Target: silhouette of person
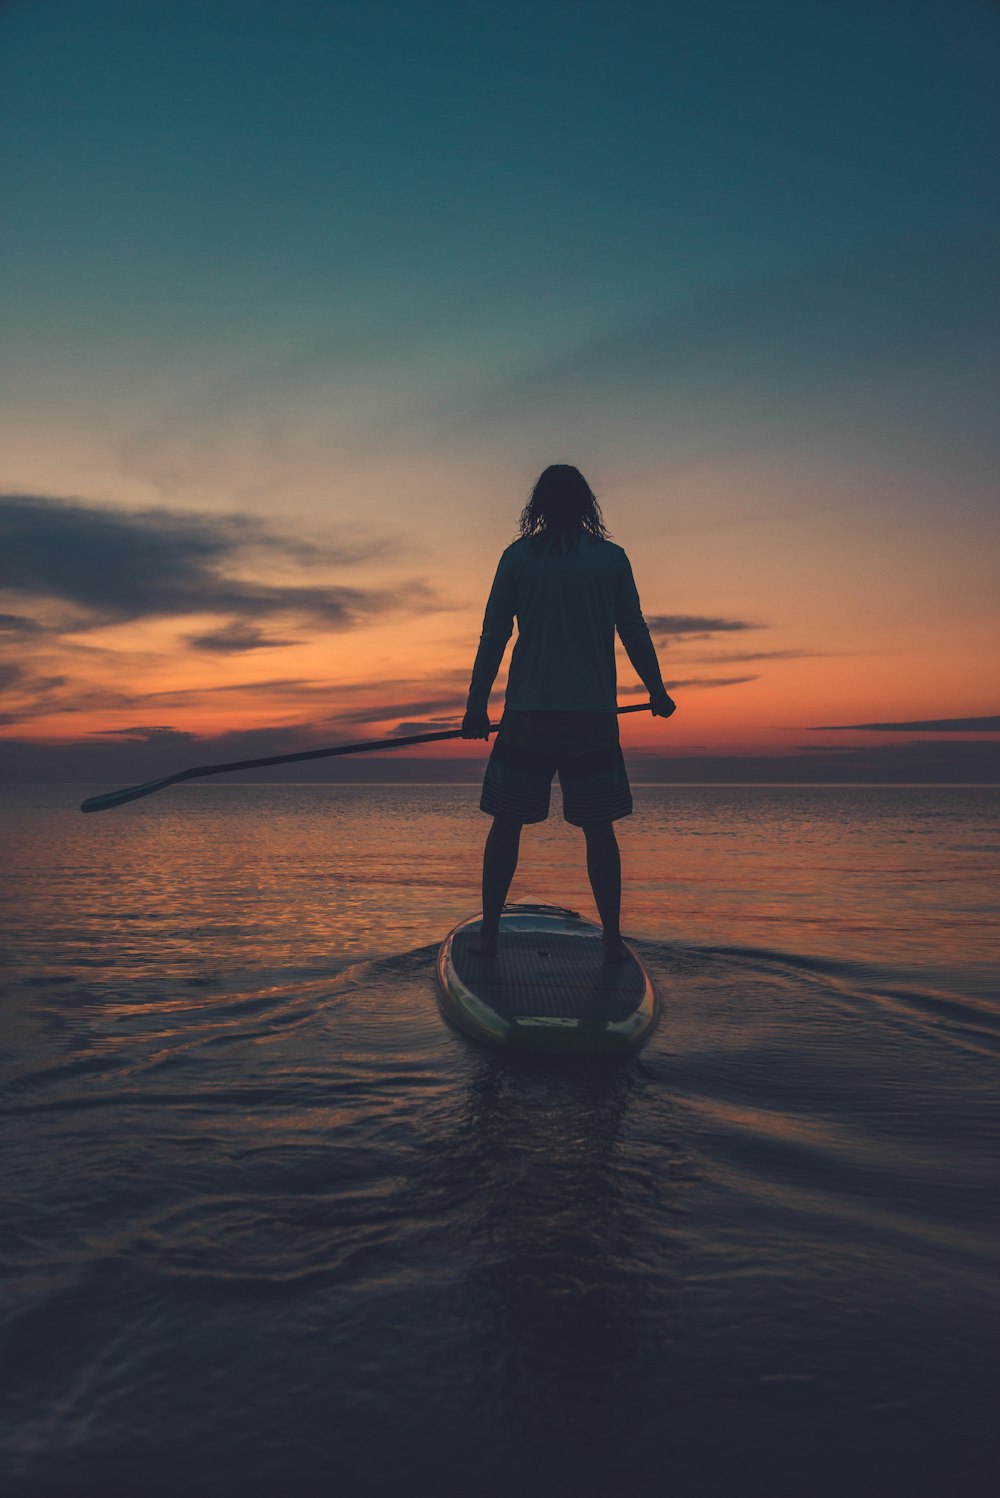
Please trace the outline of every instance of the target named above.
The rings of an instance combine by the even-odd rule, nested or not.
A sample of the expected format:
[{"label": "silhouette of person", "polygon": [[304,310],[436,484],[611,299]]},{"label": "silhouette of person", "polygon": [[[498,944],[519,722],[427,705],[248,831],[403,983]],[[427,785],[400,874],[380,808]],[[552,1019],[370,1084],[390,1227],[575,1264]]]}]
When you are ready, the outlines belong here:
[{"label": "silhouette of person", "polygon": [[486,957],[496,954],[500,918],[517,864],[522,826],[547,819],[553,774],[559,772],[565,819],[585,832],[588,875],[602,924],[606,959],[619,962],[627,958],[620,931],[621,859],[613,822],[632,813],[632,798],[618,733],[615,651],[615,630],[649,695],[653,715],[668,718],[676,709],[664,686],[626,552],[610,540],[597,499],[577,467],[557,463],[542,472],[520,517],[520,537],[502,553],[487,605],[462,727],[463,739],[489,738],[489,696],[516,619],[518,632],[511,659],[503,716],[485,774],[480,807],[494,818],[484,850],[482,923],[475,952]]}]

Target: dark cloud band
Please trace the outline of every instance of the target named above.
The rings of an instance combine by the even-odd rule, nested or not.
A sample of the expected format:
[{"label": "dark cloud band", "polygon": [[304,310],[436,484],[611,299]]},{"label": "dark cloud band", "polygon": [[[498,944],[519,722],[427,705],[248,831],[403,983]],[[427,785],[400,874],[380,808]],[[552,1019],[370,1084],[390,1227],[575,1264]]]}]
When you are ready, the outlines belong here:
[{"label": "dark cloud band", "polygon": [[842,725],[823,725],[812,728],[812,732],[863,731],[886,732],[982,733],[1000,732],[1000,714],[975,717],[932,719],[899,722],[869,723]]},{"label": "dark cloud band", "polygon": [[324,629],[342,630],[397,608],[427,607],[433,600],[432,590],[422,580],[407,582],[404,593],[335,583],[268,583],[246,575],[248,564],[301,564],[354,565],[385,551],[382,541],[319,548],[299,538],[278,534],[250,515],[200,516],[157,510],[127,512],[73,499],[7,493],[0,497],[0,587],[39,606],[51,624],[10,612],[0,616],[0,628],[24,635],[125,623],[144,618],[210,615],[227,619],[225,627],[193,635],[189,641],[196,649],[219,652],[242,651],[289,643],[264,635],[258,621],[280,617],[300,620]]},{"label": "dark cloud band", "polygon": [[754,630],[766,627],[756,622],[729,619],[715,616],[673,615],[646,615],[646,621],[651,634],[661,637],[681,637],[690,636],[703,637],[717,633]]}]

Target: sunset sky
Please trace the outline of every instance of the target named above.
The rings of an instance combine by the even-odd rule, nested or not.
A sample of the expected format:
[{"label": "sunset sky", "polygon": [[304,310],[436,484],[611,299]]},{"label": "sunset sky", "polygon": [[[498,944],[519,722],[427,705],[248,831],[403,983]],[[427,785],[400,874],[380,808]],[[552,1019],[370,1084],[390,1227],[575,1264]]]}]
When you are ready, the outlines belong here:
[{"label": "sunset sky", "polygon": [[[731,0],[473,4],[427,0],[12,0],[0,9],[3,228],[0,234],[0,628],[3,639],[0,769],[116,780],[204,762],[458,724],[492,572],[538,472],[551,461],[578,464],[599,495],[613,537],[626,547],[678,712],[669,723],[633,716],[622,736],[648,775],[722,755],[737,776],[765,756],[912,779],[983,774],[1000,736],[997,480],[1000,475],[1000,7],[983,0]],[[643,700],[634,672],[622,662],[619,701]],[[421,760],[407,751],[395,769],[420,778]]]}]

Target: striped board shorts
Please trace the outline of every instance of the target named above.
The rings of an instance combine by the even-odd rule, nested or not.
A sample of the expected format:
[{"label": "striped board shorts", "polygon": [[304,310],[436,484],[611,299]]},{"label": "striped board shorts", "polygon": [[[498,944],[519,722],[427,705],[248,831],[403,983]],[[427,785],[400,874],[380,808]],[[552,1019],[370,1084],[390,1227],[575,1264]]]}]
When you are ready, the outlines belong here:
[{"label": "striped board shorts", "polygon": [[575,826],[624,818],[632,812],[631,792],[620,745],[617,714],[602,712],[508,710],[504,713],[485,773],[480,808],[485,812],[525,823],[541,822],[548,818],[552,777],[558,771],[562,791],[564,820]]}]

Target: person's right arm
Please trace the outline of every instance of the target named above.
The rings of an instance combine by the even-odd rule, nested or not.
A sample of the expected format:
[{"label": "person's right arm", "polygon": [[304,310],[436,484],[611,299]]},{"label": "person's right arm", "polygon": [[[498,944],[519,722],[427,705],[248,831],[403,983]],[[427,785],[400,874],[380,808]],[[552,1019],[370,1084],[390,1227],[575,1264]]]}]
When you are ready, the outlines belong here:
[{"label": "person's right arm", "polygon": [[462,732],[466,738],[487,738],[489,727],[488,708],[490,693],[513,628],[515,610],[512,572],[509,554],[506,550],[500,560],[486,607],[480,641],[473,668]]},{"label": "person's right arm", "polygon": [[622,552],[622,566],[616,579],[615,594],[615,625],[629,659],[650,695],[650,704],[654,716],[669,717],[676,709],[676,705],[670,697],[663,683],[659,664],[643,614],[630,563],[627,556]]}]

